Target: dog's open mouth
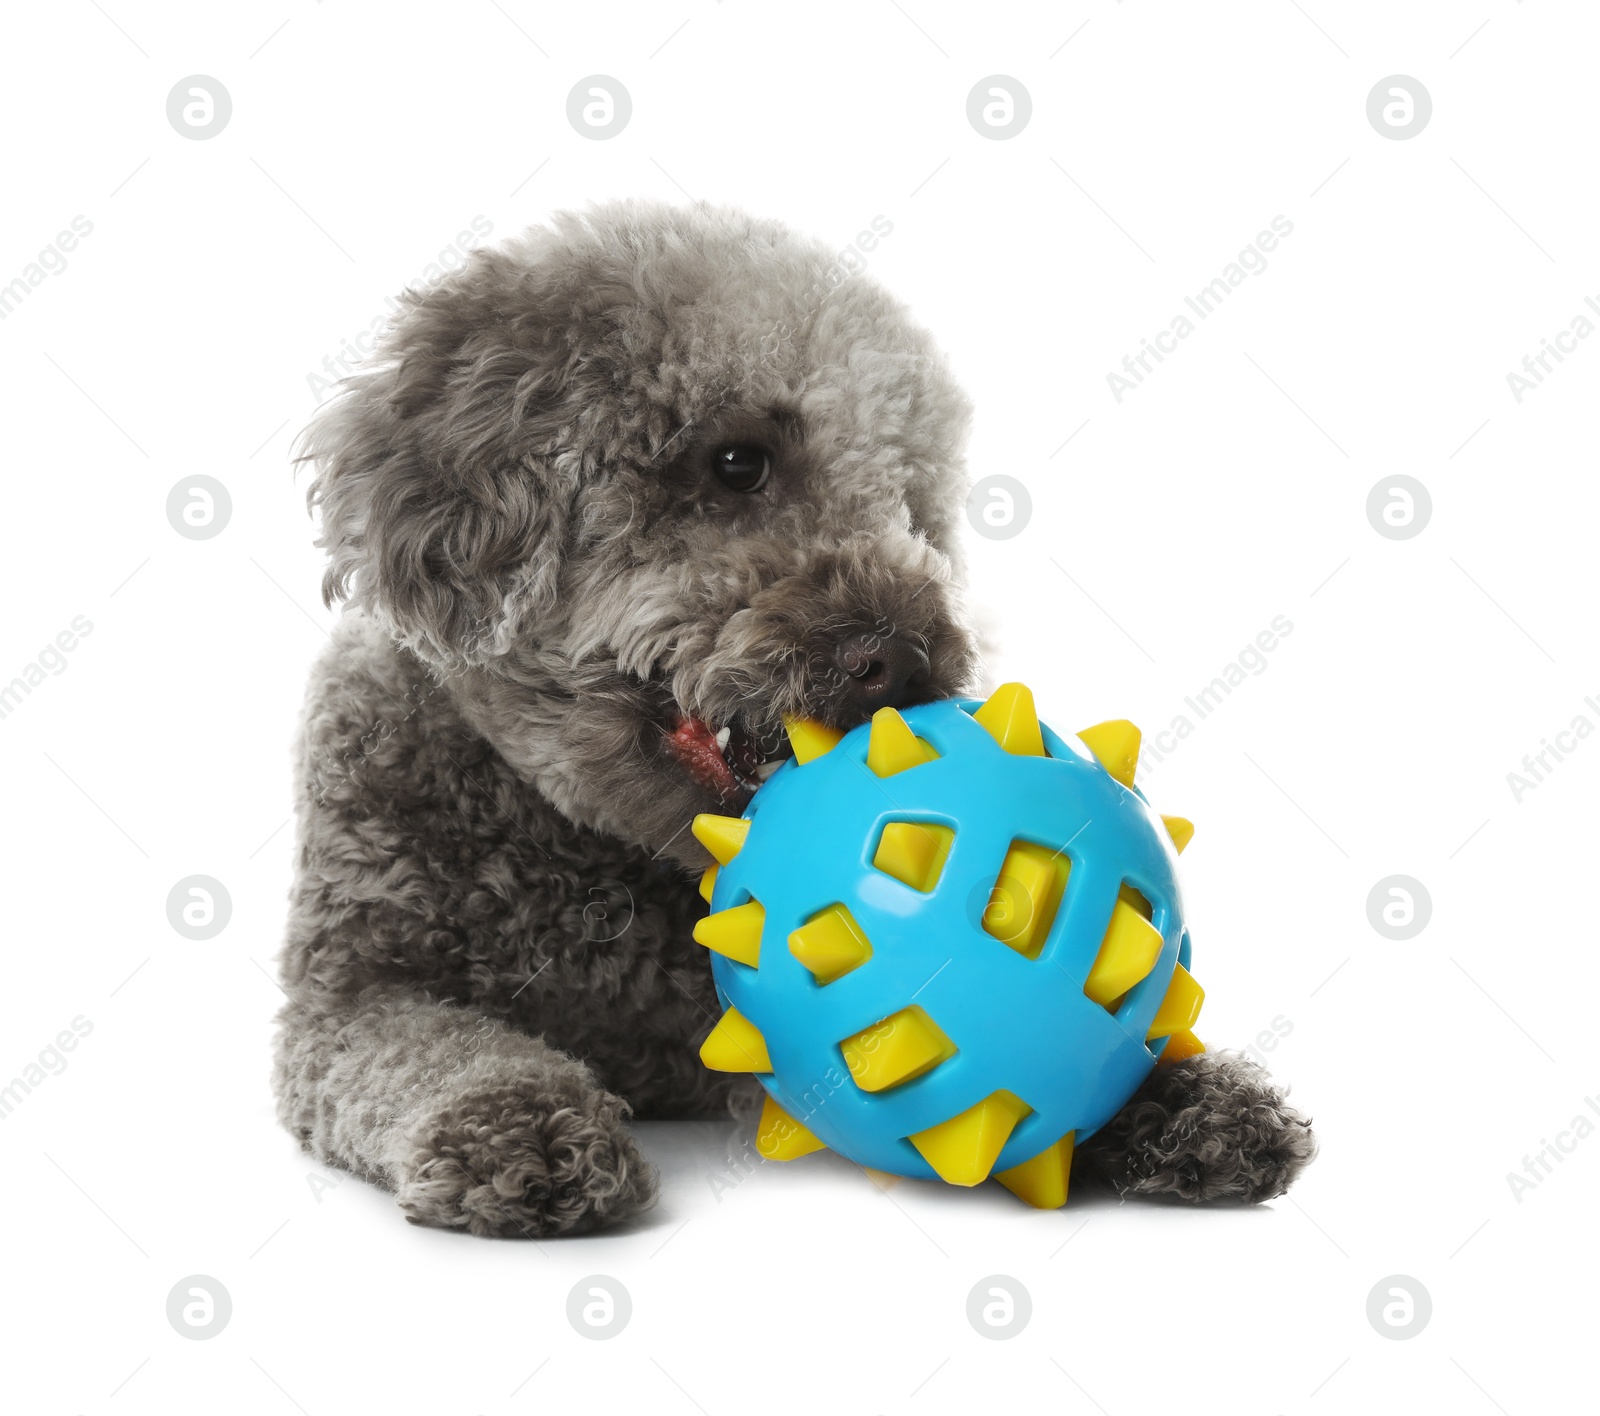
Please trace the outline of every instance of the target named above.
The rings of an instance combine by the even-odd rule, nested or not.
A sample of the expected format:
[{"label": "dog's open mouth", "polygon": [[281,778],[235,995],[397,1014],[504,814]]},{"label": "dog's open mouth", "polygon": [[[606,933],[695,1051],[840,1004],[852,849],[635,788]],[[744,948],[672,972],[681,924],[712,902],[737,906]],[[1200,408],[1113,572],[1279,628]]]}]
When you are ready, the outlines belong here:
[{"label": "dog's open mouth", "polygon": [[786,737],[780,730],[772,739],[759,738],[736,720],[717,728],[698,717],[682,716],[667,738],[669,748],[695,782],[722,799],[748,798],[793,753]]}]

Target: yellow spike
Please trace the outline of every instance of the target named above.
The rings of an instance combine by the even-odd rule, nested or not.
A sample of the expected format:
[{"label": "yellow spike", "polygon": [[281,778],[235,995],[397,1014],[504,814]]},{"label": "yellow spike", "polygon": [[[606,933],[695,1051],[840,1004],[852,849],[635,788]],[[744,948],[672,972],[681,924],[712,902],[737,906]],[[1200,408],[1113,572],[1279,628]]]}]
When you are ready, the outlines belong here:
[{"label": "yellow spike", "polygon": [[1060,1208],[1066,1203],[1075,1141],[1075,1131],[1069,1131],[1056,1142],[1027,1161],[996,1174],[994,1178],[1031,1206],[1043,1209]]},{"label": "yellow spike", "polygon": [[831,728],[813,719],[789,717],[783,720],[797,763],[803,765],[827,753],[845,736],[842,731]]},{"label": "yellow spike", "polygon": [[859,925],[844,905],[836,904],[814,915],[803,925],[789,935],[788,946],[791,952],[816,978],[819,985],[825,985],[865,963],[872,956],[872,946]]},{"label": "yellow spike", "polygon": [[824,1148],[824,1143],[780,1107],[769,1095],[765,1099],[758,1127],[756,1142],[758,1153],[768,1160],[788,1161]]},{"label": "yellow spike", "polygon": [[698,921],[693,930],[693,939],[710,949],[751,967],[757,967],[765,916],[763,907],[753,900],[745,904],[710,914]]},{"label": "yellow spike", "polygon": [[978,722],[986,728],[1004,750],[1017,755],[1047,756],[1031,691],[1022,683],[1009,683],[999,687],[973,715]]},{"label": "yellow spike", "polygon": [[867,755],[867,765],[880,779],[938,759],[938,753],[925,741],[916,737],[902,716],[891,706],[877,711],[873,716]]},{"label": "yellow spike", "polygon": [[1136,726],[1125,720],[1112,720],[1081,731],[1078,736],[1113,778],[1126,786],[1133,786],[1142,735]]},{"label": "yellow spike", "polygon": [[1205,992],[1180,963],[1175,970],[1167,992],[1146,1035],[1148,1041],[1190,1029],[1198,1018]]},{"label": "yellow spike", "polygon": [[868,1092],[883,1091],[918,1077],[956,1054],[957,1048],[919,1005],[911,1005],[840,1043],[846,1063],[856,1084]]},{"label": "yellow spike", "polygon": [[981,921],[985,931],[1029,959],[1037,959],[1059,908],[1070,870],[1070,859],[1064,854],[1033,843],[1019,840],[1011,843]]},{"label": "yellow spike", "polygon": [[714,864],[706,868],[701,877],[699,885],[699,893],[701,897],[707,904],[711,903],[718,866]]},{"label": "yellow spike", "polygon": [[1174,1063],[1204,1053],[1204,1045],[1192,1031],[1185,1029],[1172,1033],[1157,1060],[1158,1065]]},{"label": "yellow spike", "polygon": [[700,1059],[709,1069],[724,1072],[771,1072],[772,1066],[763,1034],[748,1019],[730,1006],[700,1048]]},{"label": "yellow spike", "polygon": [[1121,996],[1148,975],[1155,966],[1162,947],[1162,936],[1138,911],[1123,899],[1118,899],[1100,950],[1085,983],[1084,991],[1093,1001],[1112,1009]]},{"label": "yellow spike", "polygon": [[915,822],[891,822],[885,826],[872,863],[878,869],[923,893],[930,893],[940,877],[954,837],[954,829],[937,823]]},{"label": "yellow spike", "polygon": [[749,820],[706,813],[695,816],[691,827],[692,833],[713,856],[720,865],[728,865],[743,846],[751,824]]},{"label": "yellow spike", "polygon": [[1030,1113],[1031,1108],[1011,1092],[1001,1089],[955,1117],[908,1138],[943,1180],[951,1184],[974,1186],[986,1179],[1012,1131],[1021,1119]]},{"label": "yellow spike", "polygon": [[1182,853],[1194,835],[1194,825],[1183,817],[1162,815],[1161,819],[1178,853]]}]

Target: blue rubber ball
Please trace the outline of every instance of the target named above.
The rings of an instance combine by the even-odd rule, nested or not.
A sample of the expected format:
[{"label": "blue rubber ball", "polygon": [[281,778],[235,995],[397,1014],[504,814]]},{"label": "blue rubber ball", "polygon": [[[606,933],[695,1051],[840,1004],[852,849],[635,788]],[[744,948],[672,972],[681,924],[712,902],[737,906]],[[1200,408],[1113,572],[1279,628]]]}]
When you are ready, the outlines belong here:
[{"label": "blue rubber ball", "polygon": [[984,703],[959,699],[881,712],[844,736],[811,722],[790,726],[796,752],[754,796],[742,818],[698,817],[694,831],[718,859],[697,938],[709,947],[723,1017],[701,1051],[708,1066],[755,1073],[769,1097],[757,1145],[776,1160],[826,1146],[862,1165],[895,1174],[972,1185],[993,1174],[1035,1205],[1064,1203],[1072,1146],[1109,1120],[1132,1096],[1166,1048],[1183,1057],[1201,1049],[1190,1030],[1203,995],[1186,972],[1190,952],[1176,862],[1193,829],[1182,819],[1157,816],[1132,780],[1140,738],[1130,723],[1109,723],[1068,738],[1039,723],[1026,687],[1007,684]]}]

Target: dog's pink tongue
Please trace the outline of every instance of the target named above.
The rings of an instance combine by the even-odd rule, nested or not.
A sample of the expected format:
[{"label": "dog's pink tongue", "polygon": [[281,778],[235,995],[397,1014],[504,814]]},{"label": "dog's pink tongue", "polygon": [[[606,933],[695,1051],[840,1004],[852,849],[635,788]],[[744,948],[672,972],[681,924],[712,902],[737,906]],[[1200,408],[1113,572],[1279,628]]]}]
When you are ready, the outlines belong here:
[{"label": "dog's pink tongue", "polygon": [[698,718],[683,718],[668,738],[669,747],[692,777],[701,785],[720,797],[739,788],[737,780],[728,765],[709,725]]}]

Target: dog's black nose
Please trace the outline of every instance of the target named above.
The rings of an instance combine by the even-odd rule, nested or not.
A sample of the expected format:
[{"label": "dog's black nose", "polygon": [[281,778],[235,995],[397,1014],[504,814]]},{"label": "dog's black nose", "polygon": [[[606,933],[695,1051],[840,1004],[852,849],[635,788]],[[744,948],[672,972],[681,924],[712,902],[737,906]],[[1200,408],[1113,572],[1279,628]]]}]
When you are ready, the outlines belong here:
[{"label": "dog's black nose", "polygon": [[869,713],[886,706],[899,707],[917,701],[926,691],[930,677],[929,659],[921,649],[904,638],[868,633],[854,635],[840,641],[835,650],[835,660],[845,676],[845,692]]}]

